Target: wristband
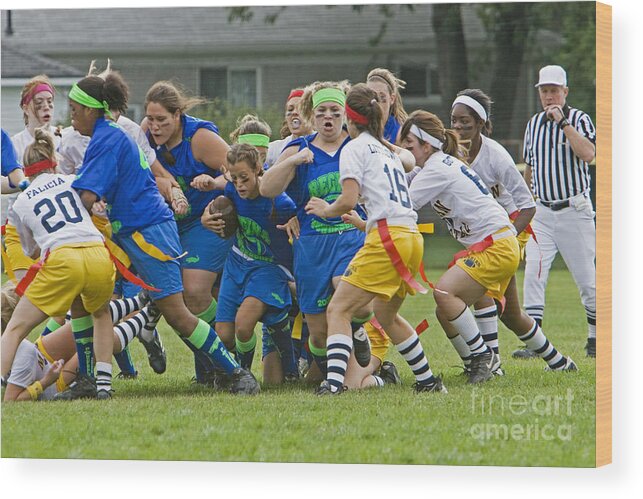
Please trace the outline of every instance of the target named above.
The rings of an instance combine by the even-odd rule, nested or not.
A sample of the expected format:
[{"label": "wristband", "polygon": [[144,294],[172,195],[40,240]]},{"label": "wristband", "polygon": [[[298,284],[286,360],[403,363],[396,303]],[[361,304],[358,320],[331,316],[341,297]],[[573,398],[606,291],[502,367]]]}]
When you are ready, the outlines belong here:
[{"label": "wristband", "polygon": [[566,126],[568,126],[570,125],[569,121],[565,118],[563,118],[558,124],[562,131]]},{"label": "wristband", "polygon": [[63,376],[63,372],[61,372],[56,382],[56,384],[57,392],[61,392],[65,391],[68,387],[68,386],[65,381]]},{"label": "wristband", "polygon": [[19,184],[18,186],[21,191],[23,191],[27,189],[29,187],[30,183],[29,179],[23,179]]},{"label": "wristband", "polygon": [[26,388],[26,389],[30,395],[31,399],[35,401],[39,398],[39,396],[43,393],[43,389],[42,385],[40,381],[36,381]]}]

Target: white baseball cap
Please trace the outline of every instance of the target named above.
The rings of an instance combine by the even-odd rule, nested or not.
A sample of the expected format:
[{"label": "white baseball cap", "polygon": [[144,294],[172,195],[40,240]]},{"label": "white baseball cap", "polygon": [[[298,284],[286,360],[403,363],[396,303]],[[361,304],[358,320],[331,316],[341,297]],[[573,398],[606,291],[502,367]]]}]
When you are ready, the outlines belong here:
[{"label": "white baseball cap", "polygon": [[539,80],[535,87],[538,87],[544,85],[557,85],[565,87],[567,86],[567,78],[565,70],[561,66],[555,65],[550,65],[544,67],[540,69],[539,76]]}]

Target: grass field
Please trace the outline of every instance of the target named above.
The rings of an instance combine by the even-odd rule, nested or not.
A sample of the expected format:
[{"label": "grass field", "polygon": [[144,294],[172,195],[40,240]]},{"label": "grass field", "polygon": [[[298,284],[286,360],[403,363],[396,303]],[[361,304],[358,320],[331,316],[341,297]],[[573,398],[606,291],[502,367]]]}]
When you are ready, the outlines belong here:
[{"label": "grass field", "polygon": [[[521,342],[501,325],[500,344],[506,376],[477,387],[467,386],[457,367],[460,361],[435,319],[433,299],[429,296],[408,298],[401,312],[413,325],[427,317],[431,327],[420,336],[434,371],[443,375],[449,394],[413,394],[411,372],[397,352],[388,353],[402,373],[403,385],[349,393],[339,397],[315,397],[312,387],[301,385],[266,389],[257,397],[245,398],[218,393],[190,384],[194,363],[189,351],[162,321],[161,328],[168,356],[168,370],[161,376],[154,374],[147,364],[142,346],[135,341],[131,348],[140,376],[135,380],[114,380],[115,398],[107,402],[92,401],[2,404],[2,457],[301,462],[551,466],[592,467],[595,462],[595,362],[584,355],[586,323],[578,293],[570,274],[557,263],[550,276],[544,331],[559,350],[575,359],[580,371],[576,373],[545,373],[541,360],[515,361],[509,355]],[[428,242],[426,257],[429,278],[436,281],[456,247],[448,239],[435,237]],[[254,373],[260,378],[260,354],[255,358]]]}]

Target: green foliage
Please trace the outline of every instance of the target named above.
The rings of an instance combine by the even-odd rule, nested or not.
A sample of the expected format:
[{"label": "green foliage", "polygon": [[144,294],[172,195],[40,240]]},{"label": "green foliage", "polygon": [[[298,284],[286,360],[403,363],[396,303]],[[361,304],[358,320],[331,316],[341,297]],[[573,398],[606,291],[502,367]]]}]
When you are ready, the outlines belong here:
[{"label": "green foliage", "polygon": [[[585,315],[570,272],[555,270],[550,273],[544,329],[558,349],[573,357],[581,370],[576,373],[546,373],[540,360],[519,361],[510,358],[510,352],[521,344],[514,335],[501,326],[500,343],[506,375],[477,388],[467,385],[456,366],[461,363],[434,317],[434,301],[430,295],[407,298],[401,313],[414,325],[427,317],[431,327],[420,336],[434,371],[443,375],[450,394],[413,394],[412,375],[399,354],[391,349],[389,357],[399,368],[403,385],[352,392],[336,397],[316,398],[312,387],[298,384],[266,389],[257,397],[235,397],[190,384],[194,358],[163,320],[159,325],[168,353],[168,371],[159,377],[148,368],[143,347],[135,341],[130,348],[140,376],[137,380],[114,380],[115,395],[111,401],[53,402],[2,404],[2,457],[57,458],[366,463],[543,466],[567,466],[592,467],[595,462],[595,361],[584,358]],[[456,247],[449,238],[427,237],[425,256],[430,280],[437,281]],[[570,440],[542,438],[545,425],[555,428],[570,427]],[[532,430],[532,438],[502,438],[503,425]],[[253,371],[261,379],[260,355],[261,347],[258,342]],[[550,403],[563,400],[558,410]],[[571,412],[565,402],[571,394]]]},{"label": "green foliage", "polygon": [[257,116],[270,125],[272,133],[271,140],[275,140],[280,139],[280,132],[284,119],[284,111],[276,105],[258,109],[249,107],[234,107],[226,101],[216,99],[206,105],[195,108],[190,114],[201,119],[211,121],[217,125],[220,135],[226,142],[230,143],[230,133],[237,128],[239,120],[246,114],[252,114]]}]

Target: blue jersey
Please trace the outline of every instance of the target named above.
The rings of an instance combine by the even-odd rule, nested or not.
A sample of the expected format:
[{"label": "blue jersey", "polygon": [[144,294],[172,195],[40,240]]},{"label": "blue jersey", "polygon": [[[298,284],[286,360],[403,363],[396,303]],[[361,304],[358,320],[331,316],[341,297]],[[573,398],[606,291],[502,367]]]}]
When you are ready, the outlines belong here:
[{"label": "blue jersey", "polygon": [[13,171],[22,167],[17,157],[17,153],[9,136],[4,129],[1,129],[1,172],[2,176],[8,176]]},{"label": "blue jersey", "polygon": [[[169,151],[174,158],[174,165],[169,164],[163,153],[168,150],[165,145],[156,147],[157,158],[161,163],[175,178],[187,198],[189,205],[188,212],[184,215],[177,215],[176,220],[181,225],[200,218],[207,205],[215,198],[224,193],[220,190],[205,192],[192,188],[190,184],[194,178],[202,174],[206,174],[216,177],[221,173],[210,168],[205,164],[196,160],[192,151],[192,139],[197,130],[203,128],[218,134],[218,128],[211,122],[202,120],[183,114],[181,120],[183,135],[182,141]],[[150,136],[149,130],[147,134],[149,140]]]},{"label": "blue jersey", "polygon": [[287,147],[298,146],[300,151],[307,147],[314,153],[314,161],[310,164],[302,164],[297,166],[295,176],[285,191],[296,204],[301,235],[319,235],[335,233],[355,229],[354,225],[341,222],[341,217],[321,218],[314,215],[305,214],[305,206],[311,197],[317,197],[331,203],[337,199],[342,191],[339,179],[339,160],[341,151],[351,138],[347,137],[335,154],[331,156],[311,143],[317,134],[315,134],[293,140]]},{"label": "blue jersey", "polygon": [[234,202],[239,223],[239,228],[235,236],[234,245],[244,254],[252,259],[284,265],[288,269],[292,268],[292,249],[285,231],[277,229],[276,225],[285,223],[296,214],[296,207],[293,201],[284,192],[273,200],[260,196],[254,199],[245,199],[241,198],[232,184],[228,183],[225,188],[225,196]]},{"label": "blue jersey", "polygon": [[173,213],[160,194],[144,153],[130,136],[119,125],[102,117],[96,121],[92,136],[84,155],[82,166],[72,186],[78,190],[88,190],[105,199],[109,217],[114,234],[126,235],[146,227],[173,219]]},{"label": "blue jersey", "polygon": [[393,115],[390,115],[385,125],[383,133],[384,138],[390,142],[390,143],[395,144],[401,125]]}]

